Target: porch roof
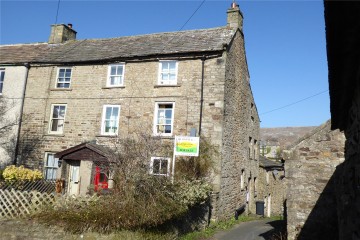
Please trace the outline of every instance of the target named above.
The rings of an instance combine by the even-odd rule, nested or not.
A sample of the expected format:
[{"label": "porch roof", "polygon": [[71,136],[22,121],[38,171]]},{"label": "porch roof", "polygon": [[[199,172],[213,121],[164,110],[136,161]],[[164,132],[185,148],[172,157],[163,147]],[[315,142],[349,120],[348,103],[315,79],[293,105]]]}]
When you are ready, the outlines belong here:
[{"label": "porch roof", "polygon": [[104,146],[87,142],[86,142],[67,149],[63,151],[56,153],[54,157],[65,160],[75,160],[96,161],[112,161],[115,157],[113,151],[108,148]]}]

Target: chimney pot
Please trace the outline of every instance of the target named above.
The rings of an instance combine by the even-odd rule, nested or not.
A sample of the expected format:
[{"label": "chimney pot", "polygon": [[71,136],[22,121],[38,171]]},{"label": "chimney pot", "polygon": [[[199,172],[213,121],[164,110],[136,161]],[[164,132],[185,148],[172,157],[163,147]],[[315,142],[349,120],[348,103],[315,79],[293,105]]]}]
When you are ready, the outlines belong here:
[{"label": "chimney pot", "polygon": [[68,23],[68,26],[71,30],[73,26],[73,24],[69,23]]}]

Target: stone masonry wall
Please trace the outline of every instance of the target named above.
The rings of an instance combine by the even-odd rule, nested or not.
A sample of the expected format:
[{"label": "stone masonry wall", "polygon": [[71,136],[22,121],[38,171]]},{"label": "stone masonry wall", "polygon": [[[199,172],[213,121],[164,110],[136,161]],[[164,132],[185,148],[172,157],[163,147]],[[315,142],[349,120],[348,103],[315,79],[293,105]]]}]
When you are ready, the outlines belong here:
[{"label": "stone masonry wall", "polygon": [[336,198],[334,180],[338,166],[344,161],[344,147],[345,139],[344,134],[337,130],[333,131],[330,130],[330,120],[305,137],[302,141],[292,148],[293,152],[293,159],[285,161],[285,167],[287,186],[287,221],[288,239],[338,239],[336,203]]},{"label": "stone masonry wall", "polygon": [[[103,105],[108,104],[115,104],[120,105],[119,137],[124,137],[134,133],[147,133],[152,134],[155,106],[155,102],[174,102],[174,135],[189,135],[191,128],[199,129],[201,74],[201,60],[179,60],[178,86],[157,86],[158,70],[158,61],[129,63],[125,63],[125,77],[124,81],[125,87],[111,88],[106,87],[108,65],[96,65],[72,66],[71,89],[55,89],[55,85],[57,70],[56,66],[45,67],[39,66],[30,69],[24,110],[27,114],[31,114],[31,118],[23,124],[22,137],[40,138],[40,143],[28,159],[23,159],[29,167],[43,169],[45,152],[57,152],[87,141],[97,140],[98,144],[110,145],[114,138],[101,135],[101,124]],[[221,58],[208,60],[205,63],[203,132],[216,146],[221,146],[222,119],[224,87],[224,64]],[[52,104],[67,104],[64,131],[62,135],[48,134],[49,122]],[[34,140],[29,138],[28,142]]]},{"label": "stone masonry wall", "polygon": [[339,239],[360,239],[360,164],[360,93],[360,84],[358,83],[354,92],[356,93],[351,105],[348,126],[345,131],[346,139],[346,151],[345,160],[342,167],[339,170],[338,178],[336,182],[337,210],[339,218]]},{"label": "stone masonry wall", "polygon": [[[216,216],[220,219],[232,217],[237,209],[241,206],[246,203],[246,193],[248,190],[250,194],[249,201],[249,207],[252,212],[255,212],[255,198],[252,192],[254,180],[258,175],[258,169],[259,163],[258,158],[259,154],[259,120],[250,85],[244,46],[244,39],[242,33],[238,31],[229,47],[226,58],[224,113],[222,160],[221,165],[221,178],[219,182],[219,211]],[[244,185],[241,184],[241,176],[243,174]]]},{"label": "stone masonry wall", "polygon": [[279,169],[276,170],[271,168],[267,168],[259,167],[259,175],[257,191],[257,198],[262,201],[264,201],[264,214],[269,217],[274,216],[283,216],[284,212],[285,190],[285,186],[284,171]]}]

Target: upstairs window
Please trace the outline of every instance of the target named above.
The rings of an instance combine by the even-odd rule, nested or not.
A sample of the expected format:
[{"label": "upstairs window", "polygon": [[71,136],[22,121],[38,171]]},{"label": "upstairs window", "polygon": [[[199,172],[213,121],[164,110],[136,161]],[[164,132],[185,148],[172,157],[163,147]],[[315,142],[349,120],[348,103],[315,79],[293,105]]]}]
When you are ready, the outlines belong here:
[{"label": "upstairs window", "polygon": [[59,68],[58,71],[57,81],[56,84],[56,88],[70,88],[71,78],[72,73],[72,69],[70,68]]},{"label": "upstairs window", "polygon": [[150,174],[164,176],[168,176],[170,171],[170,158],[152,157],[151,159],[150,170]]},{"label": "upstairs window", "polygon": [[49,133],[52,133],[59,134],[63,133],[64,126],[65,120],[66,109],[66,105],[64,104],[55,104],[57,105],[52,105],[52,109],[50,121],[50,126]]},{"label": "upstairs window", "polygon": [[45,157],[44,172],[44,178],[47,180],[51,180],[56,179],[57,172],[58,166],[58,162],[56,158],[55,160],[54,154],[50,153],[45,153]]},{"label": "upstairs window", "polygon": [[5,74],[5,70],[4,69],[0,69],[0,95],[2,95],[3,91],[3,87]]},{"label": "upstairs window", "polygon": [[107,86],[110,87],[123,86],[124,84],[124,68],[125,68],[124,64],[117,64],[115,65],[110,65],[108,68],[108,75]]},{"label": "upstairs window", "polygon": [[118,105],[105,105],[103,108],[103,114],[102,121],[101,134],[104,135],[117,135],[118,133],[119,120],[120,110],[120,106]]},{"label": "upstairs window", "polygon": [[174,103],[158,103],[156,104],[155,115],[154,134],[156,135],[171,136],[173,132],[173,127],[174,107]]},{"label": "upstairs window", "polygon": [[159,75],[158,84],[161,85],[175,85],[177,84],[177,80],[178,62],[176,61],[160,61],[159,66]]}]

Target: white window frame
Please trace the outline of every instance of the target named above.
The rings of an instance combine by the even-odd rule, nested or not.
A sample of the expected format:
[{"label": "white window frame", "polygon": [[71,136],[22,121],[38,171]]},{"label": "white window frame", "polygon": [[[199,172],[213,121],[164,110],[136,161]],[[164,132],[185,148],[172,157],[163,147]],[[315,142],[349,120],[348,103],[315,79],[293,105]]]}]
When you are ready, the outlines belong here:
[{"label": "white window frame", "polygon": [[[66,115],[67,109],[67,104],[51,104],[51,109],[49,125],[49,134],[62,134],[64,132],[65,122]],[[52,125],[54,118],[53,119],[53,114],[54,108],[57,106],[65,106],[65,110],[64,117],[62,118],[56,118],[56,120],[63,120],[63,126],[61,131],[52,131]]]},{"label": "white window frame", "polygon": [[[120,63],[116,64],[112,64],[108,66],[107,82],[106,85],[108,87],[115,87],[124,86],[125,70],[125,63]],[[114,67],[119,67],[117,66],[122,66],[123,72],[122,70],[122,74],[111,75],[111,68]],[[118,84],[111,84],[111,77],[115,77],[114,76],[120,77],[121,79],[120,83]]]},{"label": "white window frame", "polygon": [[241,170],[240,181],[240,186],[241,190],[243,190],[245,186],[245,170],[243,169]]},{"label": "white window frame", "polygon": [[[171,159],[166,157],[151,157],[150,168],[150,174],[158,176],[168,176],[170,175],[170,171]],[[162,161],[167,161],[167,172],[166,174],[160,173],[154,173],[154,167],[153,169],[154,164],[154,160],[157,160],[155,159],[160,159],[160,167],[159,171],[161,169],[161,165]]]},{"label": "white window frame", "polygon": [[[178,61],[174,60],[161,60],[163,61],[159,61],[158,79],[158,85],[177,85],[178,69]],[[171,62],[175,62],[175,79],[173,80],[162,80],[162,73],[163,75],[162,69],[162,65],[165,63],[169,63]],[[170,74],[170,71],[166,73],[166,74]]]},{"label": "white window frame", "polygon": [[[55,157],[55,153],[49,152],[45,152],[44,167],[44,179],[47,180],[55,180],[57,177],[57,171],[59,167],[58,166],[58,161]],[[54,164],[53,166],[47,165],[48,161],[48,158],[51,154],[53,156]],[[54,171],[52,177],[48,178],[47,171],[49,169],[55,170]]]},{"label": "white window frame", "polygon": [[[113,136],[118,135],[120,120],[120,116],[121,106],[119,105],[104,105],[103,108],[102,116],[101,129],[101,135],[106,135]],[[117,123],[117,128],[115,133],[111,132],[105,132],[105,128],[106,114],[106,109],[109,107],[116,108],[116,107],[118,108]]]},{"label": "white window frame", "polygon": [[[155,136],[172,136],[173,134],[174,124],[175,106],[175,102],[156,102],[155,105],[154,122],[153,132]],[[172,106],[171,126],[171,133],[160,133],[157,131],[158,121],[158,117],[159,105],[164,105],[167,104],[171,104]],[[169,125],[167,124],[161,124],[164,125]]]},{"label": "white window frame", "polygon": [[3,93],[4,86],[5,74],[5,69],[0,69],[0,87],[1,85],[0,91],[0,95],[4,94]]},{"label": "white window frame", "polygon": [[[55,88],[60,89],[69,89],[71,86],[72,73],[73,71],[72,67],[58,67],[57,71],[57,75],[56,79]],[[59,82],[60,75],[59,77],[60,71],[61,69],[65,69],[65,71],[69,69],[71,70],[70,74],[70,78],[69,82]],[[69,85],[69,87],[60,87],[57,85],[61,83],[68,83]],[[63,77],[64,79],[66,78],[64,77]]]}]

